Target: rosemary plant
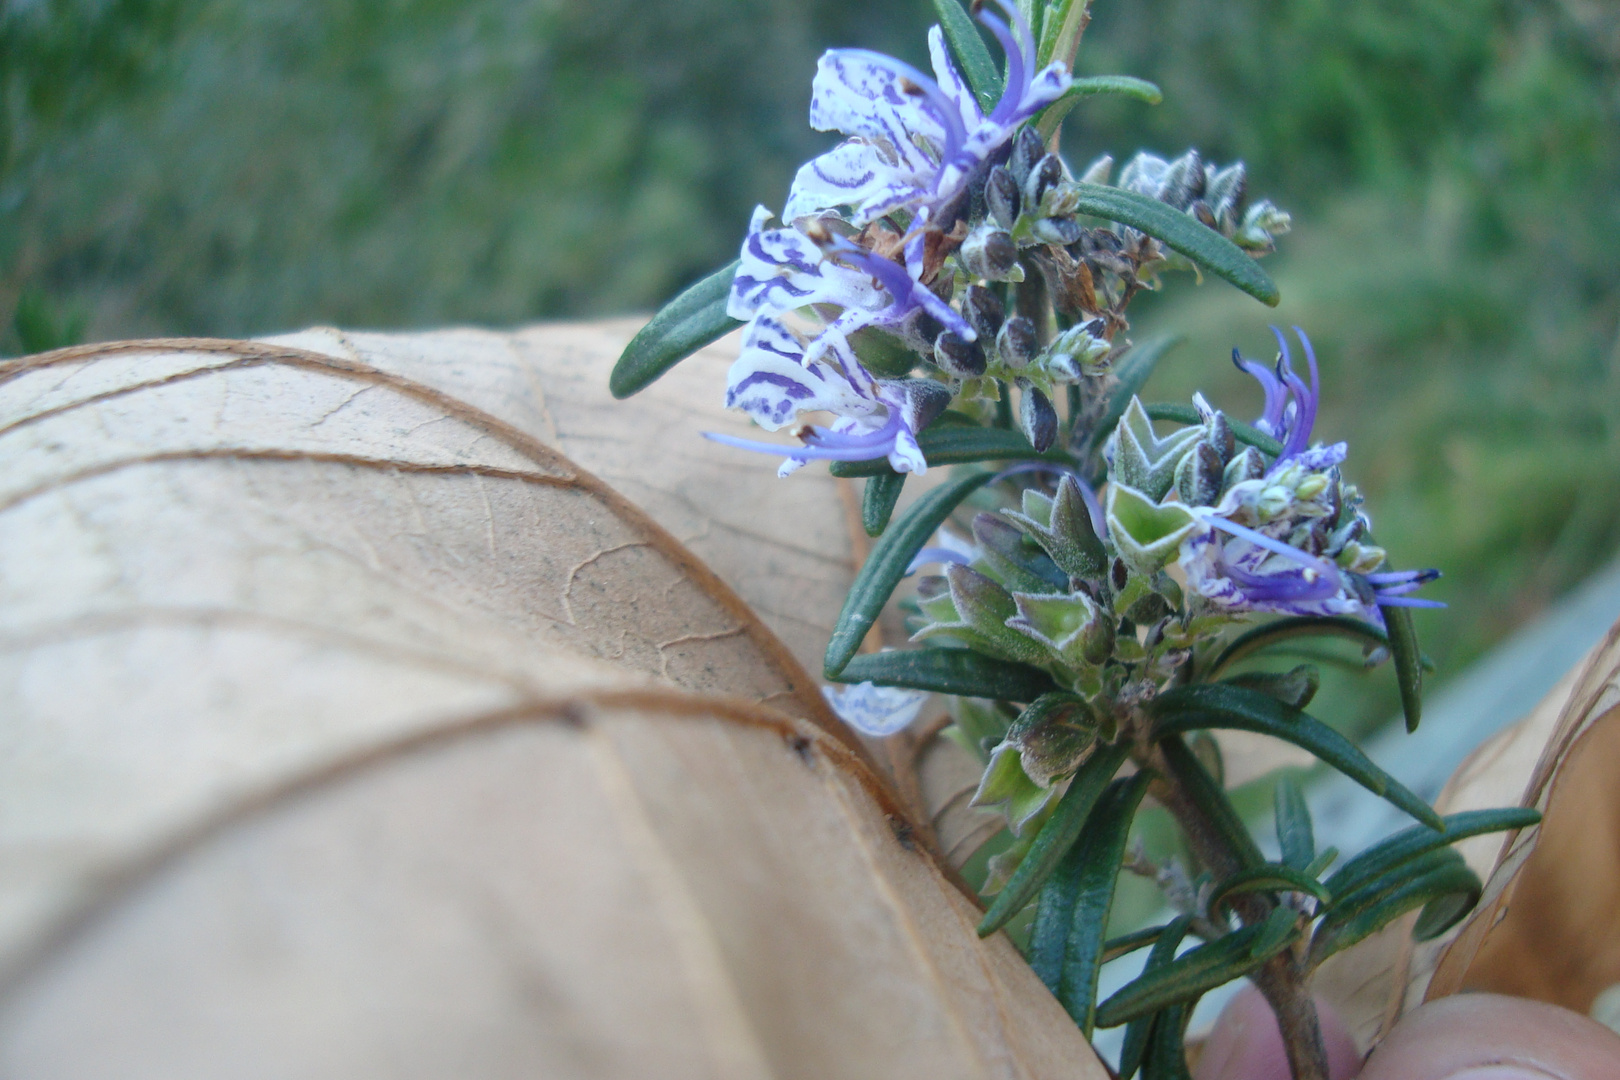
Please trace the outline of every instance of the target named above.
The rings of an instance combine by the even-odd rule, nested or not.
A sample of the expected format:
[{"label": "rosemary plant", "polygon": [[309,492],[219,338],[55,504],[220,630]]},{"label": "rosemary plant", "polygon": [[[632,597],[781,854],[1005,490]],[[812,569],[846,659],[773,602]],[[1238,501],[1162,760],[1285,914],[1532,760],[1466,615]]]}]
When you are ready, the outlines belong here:
[{"label": "rosemary plant", "polygon": [[[848,138],[800,168],[780,215],[756,209],[738,260],[676,297],[630,344],[611,377],[615,395],[633,394],[722,332],[747,324],[725,398],[769,433],[792,426],[793,444],[709,434],[711,440],[782,456],[781,476],[823,459],[838,476],[865,477],[863,520],[875,541],[826,649],[825,677],[849,687],[828,697],[847,722],[877,737],[905,727],[931,692],[956,697],[957,736],[985,765],[975,801],[1002,810],[1013,840],[992,863],[982,935],[1034,905],[1027,958],[1083,1031],[1127,1024],[1119,1076],[1185,1076],[1182,1037],[1200,996],[1234,979],[1251,978],[1275,1009],[1297,1080],[1327,1078],[1309,982],[1322,961],[1414,909],[1418,937],[1439,935],[1472,909],[1482,885],[1449,845],[1471,835],[1533,823],[1531,810],[1485,811],[1442,818],[1334,730],[1305,712],[1320,683],[1315,667],[1233,674],[1233,664],[1304,636],[1346,638],[1395,669],[1409,729],[1419,723],[1422,666],[1409,609],[1436,603],[1412,595],[1435,571],[1390,569],[1342,467],[1348,447],[1311,441],[1319,394],[1316,359],[1305,333],[1277,334],[1273,363],[1232,356],[1264,389],[1263,415],[1245,424],[1196,395],[1191,404],[1144,404],[1137,395],[1167,343],[1128,341],[1128,304],[1169,270],[1202,269],[1273,305],[1277,290],[1256,261],[1290,225],[1287,213],[1250,196],[1245,167],[1139,154],[1117,172],[1107,156],[1076,174],[1054,149],[1061,118],[1086,96],[1118,93],[1156,102],[1157,88],[1127,77],[1074,78],[1070,68],[1089,14],[1084,0],[997,0],[969,12],[953,0],[935,0],[940,22],[928,33],[933,75],[868,50],[829,50],[818,63],[809,120]],[[1305,799],[1290,780],[1276,785],[1277,861],[1268,860],[1200,747],[1211,728],[1260,732],[1298,745],[1412,816],[1415,825],[1331,871],[1337,854],[1317,851]],[[1134,818],[1149,797],[1178,823],[1191,865],[1155,866],[1175,918],[1113,942],[1104,933]],[[903,580],[931,566],[941,571],[916,580],[913,649],[861,655],[858,647]],[[1149,949],[1142,975],[1099,1002],[1099,969],[1108,958]],[[945,465],[958,468],[893,517],[906,477]],[[997,65],[974,20],[1001,46]],[[829,424],[803,424],[805,413],[831,414]]]}]

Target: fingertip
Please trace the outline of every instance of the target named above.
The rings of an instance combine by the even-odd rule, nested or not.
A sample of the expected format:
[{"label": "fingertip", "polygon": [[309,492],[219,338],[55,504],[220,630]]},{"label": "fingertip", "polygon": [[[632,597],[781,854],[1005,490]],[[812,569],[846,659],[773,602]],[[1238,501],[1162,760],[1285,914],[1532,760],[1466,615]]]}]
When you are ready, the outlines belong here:
[{"label": "fingertip", "polygon": [[[1251,985],[1245,985],[1222,1011],[1206,1043],[1195,1073],[1196,1080],[1291,1080],[1283,1039],[1273,1012],[1261,994]],[[1356,1075],[1362,1061],[1353,1039],[1337,1013],[1323,1001],[1317,999],[1318,1016],[1328,1060],[1330,1080],[1349,1080]]]},{"label": "fingertip", "polygon": [[1473,993],[1453,996],[1425,1004],[1407,1015],[1370,1057],[1360,1080],[1592,1080],[1620,1080],[1620,1036],[1585,1016],[1551,1004],[1491,994]]}]

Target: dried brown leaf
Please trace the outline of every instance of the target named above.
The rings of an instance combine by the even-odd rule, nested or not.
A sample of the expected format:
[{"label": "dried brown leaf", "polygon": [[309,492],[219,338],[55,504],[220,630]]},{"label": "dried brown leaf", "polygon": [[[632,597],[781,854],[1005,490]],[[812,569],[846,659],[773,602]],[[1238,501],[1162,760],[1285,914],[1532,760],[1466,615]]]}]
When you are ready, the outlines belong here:
[{"label": "dried brown leaf", "polygon": [[977,909],[909,837],[893,795],[831,718],[803,668],[727,585],[669,533],[740,556],[734,572],[787,622],[843,588],[809,533],[829,526],[823,503],[805,521],[770,515],[796,488],[743,492],[695,440],[679,394],[609,416],[603,383],[616,329],[566,326],[505,336],[463,331],[405,337],[312,331],[284,343],[146,342],[65,351],[0,366],[0,700],[9,704],[0,774],[0,1071],[12,1075],[608,1076],[1103,1075],[1076,1032],[1005,941],[974,936]]}]

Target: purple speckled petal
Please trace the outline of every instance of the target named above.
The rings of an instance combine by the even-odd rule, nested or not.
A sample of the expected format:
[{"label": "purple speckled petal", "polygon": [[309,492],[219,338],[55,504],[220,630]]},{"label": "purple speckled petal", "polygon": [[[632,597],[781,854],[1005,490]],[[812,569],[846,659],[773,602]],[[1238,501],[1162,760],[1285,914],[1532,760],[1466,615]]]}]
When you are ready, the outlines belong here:
[{"label": "purple speckled petal", "polygon": [[869,682],[843,687],[824,686],[823,692],[831,708],[843,721],[864,734],[879,737],[895,734],[914,721],[929,693],[893,687],[881,687]]},{"label": "purple speckled petal", "polygon": [[889,300],[873,283],[870,276],[826,260],[808,237],[792,228],[766,229],[765,225],[772,215],[764,206],[757,207],[741,250],[740,261],[728,300],[727,313],[733,318],[748,320],[758,313],[779,314],[816,303],[828,303],[847,308],[882,309]]},{"label": "purple speckled petal", "polygon": [[942,29],[936,25],[930,29],[928,36],[929,51],[933,69],[941,90],[956,103],[965,131],[972,131],[986,119],[975,96],[952,62]]},{"label": "purple speckled petal", "polygon": [[945,159],[955,155],[965,136],[959,108],[932,79],[897,59],[862,49],[835,49],[822,55],[812,87],[810,124],[818,130],[834,130],[882,141],[893,147],[910,172],[923,172],[929,156],[916,144],[919,137],[928,143]]},{"label": "purple speckled petal", "polygon": [[825,365],[805,365],[803,347],[793,333],[771,316],[757,316],[748,327],[739,356],[728,373],[726,407],[745,410],[763,429],[774,431],[793,422],[801,411],[829,410],[846,416],[876,412],[877,403],[860,395],[840,373]]}]

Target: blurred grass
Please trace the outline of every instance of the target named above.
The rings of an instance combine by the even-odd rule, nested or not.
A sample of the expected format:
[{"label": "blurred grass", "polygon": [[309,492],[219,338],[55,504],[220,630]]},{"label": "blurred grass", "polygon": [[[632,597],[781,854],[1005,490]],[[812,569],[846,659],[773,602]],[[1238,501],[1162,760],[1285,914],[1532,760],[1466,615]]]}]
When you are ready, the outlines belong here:
[{"label": "blurred grass", "polygon": [[[12,0],[0,9],[0,318],[0,353],[140,334],[257,334],[319,323],[395,328],[642,311],[731,255],[755,201],[779,207],[796,164],[831,141],[804,124],[814,58],[829,44],[869,46],[922,63],[925,1],[603,0],[326,0]],[[1268,319],[1305,326],[1324,361],[1323,437],[1351,439],[1350,472],[1365,488],[1379,536],[1402,566],[1437,565],[1449,575],[1431,589],[1453,608],[1419,615],[1426,648],[1450,674],[1620,548],[1620,456],[1615,342],[1620,298],[1620,13],[1593,0],[1099,0],[1079,71],[1150,77],[1166,91],[1162,107],[1104,100],[1079,110],[1062,137],[1070,162],[1197,146],[1212,160],[1246,159],[1253,189],[1295,212],[1296,229],[1269,264],[1285,298],[1274,314],[1221,284],[1180,282],[1139,302],[1137,336],[1173,328],[1190,337],[1150,387],[1150,396],[1181,398],[1198,386],[1246,418],[1259,397],[1225,359],[1233,345],[1269,357]],[[1336,722],[1362,729],[1396,711],[1391,680],[1377,672],[1349,697],[1332,681],[1318,700]]]}]

